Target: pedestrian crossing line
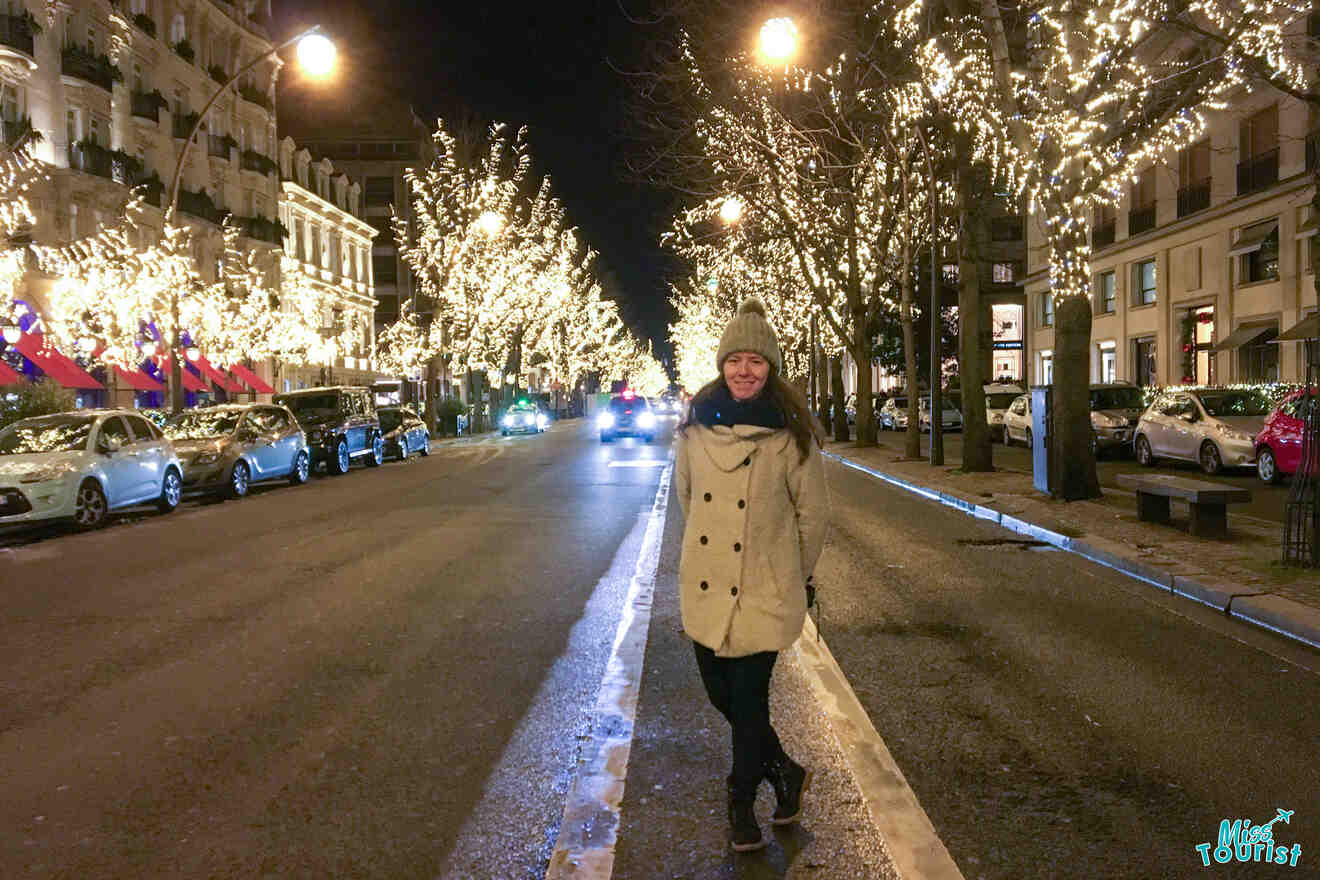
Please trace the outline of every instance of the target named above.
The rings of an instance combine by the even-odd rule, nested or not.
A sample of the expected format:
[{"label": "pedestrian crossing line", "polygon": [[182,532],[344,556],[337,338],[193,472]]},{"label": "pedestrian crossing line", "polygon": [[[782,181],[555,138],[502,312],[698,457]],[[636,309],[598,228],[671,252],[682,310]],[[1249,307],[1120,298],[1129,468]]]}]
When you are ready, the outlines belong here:
[{"label": "pedestrian crossing line", "polygon": [[665,524],[674,457],[672,449],[659,484],[612,648],[591,717],[590,738],[580,749],[576,775],[570,788],[555,847],[547,869],[546,880],[608,880],[612,874],[620,813],[633,735],[656,578]]}]

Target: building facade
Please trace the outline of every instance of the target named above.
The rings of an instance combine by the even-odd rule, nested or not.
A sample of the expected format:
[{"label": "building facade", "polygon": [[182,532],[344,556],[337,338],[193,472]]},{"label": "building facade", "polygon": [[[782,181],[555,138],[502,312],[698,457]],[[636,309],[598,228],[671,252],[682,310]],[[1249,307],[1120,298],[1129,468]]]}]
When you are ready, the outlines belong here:
[{"label": "building facade", "polygon": [[[1316,223],[1310,214],[1320,135],[1317,113],[1307,105],[1269,89],[1239,95],[1228,110],[1211,114],[1204,138],[1140,172],[1114,208],[1097,211],[1090,226],[1093,324],[1090,357],[1092,381],[1130,381],[1140,385],[1261,383],[1304,380],[1305,366],[1299,343],[1276,344],[1270,340],[1317,310],[1313,269]],[[1048,292],[1048,259],[1041,217],[1033,216],[1029,224],[1029,343],[1032,383],[1050,383],[1053,377],[1054,311]]]}]

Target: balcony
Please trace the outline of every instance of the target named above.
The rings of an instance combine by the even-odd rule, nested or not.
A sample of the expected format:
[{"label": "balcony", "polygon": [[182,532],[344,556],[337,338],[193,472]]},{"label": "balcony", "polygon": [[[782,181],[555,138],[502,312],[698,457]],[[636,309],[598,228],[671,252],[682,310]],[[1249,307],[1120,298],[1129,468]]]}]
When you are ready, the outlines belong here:
[{"label": "balcony", "polygon": [[17,120],[6,120],[0,119],[0,145],[9,146],[16,144],[19,140],[32,131],[30,117],[23,117]]},{"label": "balcony", "polygon": [[208,74],[215,82],[223,85],[228,81],[229,76],[222,66],[212,64],[207,69]]},{"label": "balcony", "polygon": [[186,139],[200,118],[200,115],[196,113],[187,113],[185,114],[176,114],[173,118],[173,137],[177,139]]},{"label": "balcony", "polygon": [[1129,211],[1128,222],[1128,236],[1134,236],[1154,228],[1156,224],[1156,207],[1153,203],[1148,205],[1135,207]]},{"label": "balcony", "polygon": [[174,52],[186,62],[190,64],[195,60],[195,50],[186,39],[178,42],[171,46]]},{"label": "balcony", "polygon": [[151,17],[144,13],[138,13],[131,18],[134,25],[150,37],[154,38],[157,34],[155,21]]},{"label": "balcony", "polygon": [[240,97],[249,102],[257,105],[263,108],[269,112],[273,112],[274,106],[268,95],[251,85],[247,84],[239,85],[237,90]]},{"label": "balcony", "polygon": [[254,217],[235,217],[244,236],[278,246],[288,235],[288,231],[279,221],[275,221],[259,216]]},{"label": "balcony", "polygon": [[274,160],[256,151],[248,149],[241,152],[241,170],[252,171],[265,175],[278,172],[278,165]]},{"label": "balcony", "polygon": [[1309,171],[1315,171],[1320,164],[1320,131],[1315,131],[1307,135],[1305,145],[1306,169]]},{"label": "balcony", "polygon": [[1278,182],[1278,166],[1279,152],[1277,148],[1237,164],[1237,194],[1242,195],[1268,188]]},{"label": "balcony", "polygon": [[163,206],[164,184],[157,173],[153,172],[150,176],[137,182],[135,187],[143,202],[159,208]]},{"label": "balcony", "polygon": [[122,81],[123,75],[119,68],[112,64],[105,54],[96,54],[82,47],[74,45],[66,47],[62,53],[62,74],[87,81],[100,87],[107,91],[112,91],[114,82]]},{"label": "balcony", "polygon": [[131,112],[134,117],[146,119],[159,124],[159,110],[169,105],[159,91],[154,91],[150,93],[135,92],[131,93]]},{"label": "balcony", "polygon": [[80,141],[69,148],[69,168],[109,179],[112,178],[112,161],[109,149],[87,141]]},{"label": "balcony", "polygon": [[4,50],[15,50],[23,56],[23,60],[31,67],[35,67],[34,52],[34,21],[29,14],[23,16],[0,15],[0,58],[9,53]]},{"label": "balcony", "polygon": [[230,135],[222,135],[210,134],[208,137],[208,155],[213,158],[219,158],[228,161],[230,158],[230,151],[238,144]]},{"label": "balcony", "polygon": [[1092,233],[1092,249],[1099,249],[1110,245],[1114,243],[1116,236],[1116,220],[1109,220],[1107,222],[1093,226]]},{"label": "balcony", "polygon": [[1207,178],[1201,181],[1179,189],[1177,196],[1177,216],[1180,218],[1208,208],[1210,204],[1210,197],[1211,179]]},{"label": "balcony", "polygon": [[199,192],[194,192],[180,187],[178,201],[178,207],[181,212],[218,225],[221,221],[224,213],[218,209],[210,195],[203,190]]}]

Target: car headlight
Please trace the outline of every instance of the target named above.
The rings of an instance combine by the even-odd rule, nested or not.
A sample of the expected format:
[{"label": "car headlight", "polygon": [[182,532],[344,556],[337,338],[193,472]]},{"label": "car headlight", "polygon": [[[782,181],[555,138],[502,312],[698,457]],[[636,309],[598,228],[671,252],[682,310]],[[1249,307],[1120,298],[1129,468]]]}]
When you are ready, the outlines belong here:
[{"label": "car headlight", "polygon": [[536,422],[537,426],[543,428],[547,426],[549,421],[547,416],[543,414],[538,414],[536,417]]},{"label": "car headlight", "polygon": [[990,416],[990,422],[997,424],[1003,422],[1003,413],[992,413]]},{"label": "car headlight", "polygon": [[1254,444],[1254,435],[1243,432],[1227,425],[1220,424],[1216,426],[1218,431],[1225,439],[1243,443]]},{"label": "car headlight", "polygon": [[212,464],[218,461],[222,455],[217,451],[206,451],[198,454],[194,459],[194,464],[203,465]]},{"label": "car headlight", "polygon": [[19,482],[24,484],[31,483],[47,482],[59,479],[73,472],[75,468],[67,463],[49,465],[21,476]]},{"label": "car headlight", "polygon": [[639,415],[638,420],[639,427],[650,428],[655,426],[656,420],[655,415],[649,412],[646,412]]},{"label": "car headlight", "polygon": [[505,415],[502,419],[501,423],[503,427],[511,427],[513,423],[513,418],[509,415]]},{"label": "car headlight", "polygon": [[608,412],[603,412],[597,416],[597,425],[601,428],[609,428],[613,426],[615,421],[613,415]]}]

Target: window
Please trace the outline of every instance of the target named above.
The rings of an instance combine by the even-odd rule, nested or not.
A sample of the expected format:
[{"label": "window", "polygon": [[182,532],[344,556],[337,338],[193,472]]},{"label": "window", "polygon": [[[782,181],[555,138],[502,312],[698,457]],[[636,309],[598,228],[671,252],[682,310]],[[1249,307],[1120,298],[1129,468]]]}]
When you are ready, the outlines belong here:
[{"label": "window", "polygon": [[1100,205],[1095,208],[1092,230],[1092,247],[1098,249],[1113,244],[1115,240],[1116,218],[1116,209],[1111,205]]},{"label": "window", "polygon": [[1277,280],[1279,265],[1278,221],[1273,219],[1268,221],[1243,228],[1238,234],[1236,243],[1230,250],[1230,255],[1238,258],[1238,283],[1250,283]]},{"label": "window", "polygon": [[1039,367],[1038,374],[1039,384],[1043,384],[1047,385],[1052,384],[1053,376],[1053,359],[1052,350],[1040,351],[1039,358]]},{"label": "window", "polygon": [[135,436],[135,440],[139,442],[148,442],[156,439],[158,435],[153,430],[149,422],[143,417],[134,415],[124,416]]},{"label": "window", "polygon": [[66,135],[70,147],[81,139],[81,110],[76,108],[69,108],[66,112]]},{"label": "window", "polygon": [[375,284],[392,284],[397,283],[398,278],[396,261],[394,255],[372,256],[372,268]]},{"label": "window", "polygon": [[1046,291],[1040,294],[1040,326],[1045,327],[1052,327],[1054,323],[1054,305],[1051,291]]},{"label": "window", "polygon": [[1097,281],[1097,301],[1100,314],[1113,314],[1116,310],[1116,274],[1112,270],[1099,274]]},{"label": "window", "polygon": [[1099,343],[1099,381],[1103,383],[1114,383],[1116,379],[1116,344],[1112,340]]},{"label": "window", "polygon": [[187,30],[184,15],[177,12],[171,22],[170,31],[170,44],[177,44],[187,39]]},{"label": "window", "polygon": [[1156,340],[1154,336],[1137,337],[1133,342],[1133,375],[1138,385],[1148,387],[1157,385]]},{"label": "window", "polygon": [[1136,235],[1154,228],[1156,224],[1156,185],[1155,170],[1153,166],[1141,172],[1130,187],[1129,226],[1128,235]]},{"label": "window", "polygon": [[304,225],[301,218],[294,219],[294,234],[296,254],[296,258],[300,261],[306,261],[306,253],[304,231]]},{"label": "window", "polygon": [[1210,147],[1208,141],[1202,141],[1179,151],[1179,173],[1178,216],[1181,217],[1209,207],[1210,201],[1211,174],[1210,169]]},{"label": "window", "polygon": [[1136,263],[1133,268],[1133,305],[1138,306],[1147,305],[1155,303],[1157,298],[1156,277],[1156,261],[1152,259]]},{"label": "window", "polygon": [[1274,185],[1278,179],[1278,120],[1277,105],[1271,105],[1243,121],[1240,126],[1239,139],[1240,159],[1237,169],[1237,190],[1239,195],[1259,190]]},{"label": "window", "polygon": [[313,264],[320,265],[322,249],[321,240],[321,231],[318,226],[312,225],[310,230],[311,234],[311,241],[310,260]]},{"label": "window", "polygon": [[1006,217],[996,217],[991,219],[991,237],[993,241],[1001,242],[1018,241],[1023,240],[1023,219],[1018,216],[1010,216]]},{"label": "window", "polygon": [[1272,342],[1278,335],[1277,327],[1268,330],[1254,339],[1249,341],[1239,349],[1239,381],[1247,383],[1256,383],[1277,382],[1279,378],[1279,362],[1278,357],[1279,345]]},{"label": "window", "polygon": [[366,177],[365,182],[365,198],[367,206],[388,206],[394,202],[394,180],[390,177]]},{"label": "window", "polygon": [[1014,266],[1013,262],[1001,262],[999,263],[994,263],[992,269],[992,277],[994,283],[1013,283],[1015,275]]},{"label": "window", "polygon": [[145,15],[147,12],[147,5],[146,0],[131,0],[130,7],[131,14],[136,15]]},{"label": "window", "polygon": [[108,452],[110,448],[108,441],[113,437],[122,445],[131,441],[127,428],[119,416],[107,418],[101,425],[97,440],[97,451]]}]

